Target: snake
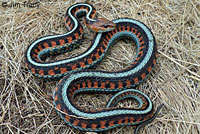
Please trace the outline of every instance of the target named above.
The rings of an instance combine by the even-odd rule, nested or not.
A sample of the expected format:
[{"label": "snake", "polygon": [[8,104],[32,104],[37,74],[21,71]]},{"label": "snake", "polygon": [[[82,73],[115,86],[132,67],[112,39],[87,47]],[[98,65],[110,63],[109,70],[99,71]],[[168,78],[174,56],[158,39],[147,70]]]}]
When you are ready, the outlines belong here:
[{"label": "snake", "polygon": [[[61,34],[44,36],[32,42],[25,53],[25,65],[32,74],[41,78],[48,79],[60,79],[53,94],[54,105],[57,112],[64,121],[70,126],[81,131],[102,132],[121,126],[131,125],[136,126],[135,133],[138,133],[139,128],[149,123],[155,119],[162,106],[161,104],[155,112],[152,102],[148,96],[139,90],[133,88],[143,81],[144,81],[153,69],[156,63],[157,53],[157,46],[155,38],[150,29],[143,23],[141,21],[129,18],[121,18],[110,21],[104,18],[95,18],[96,10],[93,5],[86,3],[76,3],[68,8],[65,15],[65,25],[68,32]],[[127,68],[117,71],[105,71],[93,70],[91,69],[99,63],[106,54],[109,48],[119,40],[125,39],[123,38],[127,38],[134,41],[137,47],[136,55]],[[55,61],[46,61],[46,58],[53,55],[57,55],[71,51],[79,46],[83,37],[83,27],[79,19],[79,18],[84,16],[84,24],[96,33],[92,42],[86,51],[78,55],[73,57]],[[93,110],[79,107],[74,100],[75,96],[82,93],[89,93],[96,94],[109,93],[113,95],[104,108]],[[117,107],[116,105],[120,102],[127,99],[135,100],[137,104],[134,108],[130,107]]]}]

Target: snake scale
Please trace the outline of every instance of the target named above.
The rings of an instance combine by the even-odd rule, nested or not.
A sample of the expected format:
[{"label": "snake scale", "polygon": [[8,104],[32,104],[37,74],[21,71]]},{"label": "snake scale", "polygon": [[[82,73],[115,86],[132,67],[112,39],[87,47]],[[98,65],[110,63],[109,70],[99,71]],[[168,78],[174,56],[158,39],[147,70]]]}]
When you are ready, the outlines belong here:
[{"label": "snake scale", "polygon": [[[25,60],[26,66],[32,74],[42,78],[53,79],[61,79],[53,95],[54,103],[58,113],[67,124],[77,129],[84,131],[102,132],[119,126],[130,125],[136,125],[135,133],[137,133],[140,127],[152,121],[156,116],[162,106],[162,105],[158,107],[157,111],[154,112],[153,104],[147,95],[140,91],[132,88],[140,83],[149,75],[156,63],[157,49],[155,37],[147,26],[138,20],[127,18],[122,18],[111,21],[103,18],[95,19],[96,10],[92,5],[85,3],[76,3],[68,8],[65,17],[65,24],[68,32],[63,34],[42,37],[34,41],[28,48],[25,55]],[[125,69],[116,72],[98,71],[89,69],[101,61],[110,46],[119,40],[124,38],[128,38],[134,41],[137,47],[137,52],[131,64]],[[44,61],[48,56],[68,52],[77,47],[77,44],[79,44],[83,34],[83,28],[78,18],[84,15],[84,23],[91,29],[96,32],[96,34],[91,44],[86,51],[79,55],[71,58],[67,58],[63,60],[59,60],[54,62],[50,62]],[[82,93],[89,93],[115,93],[104,108],[96,110],[91,110],[83,109],[77,106],[74,100],[75,95]],[[138,102],[137,108],[115,107],[117,103],[126,99],[132,99]]]}]

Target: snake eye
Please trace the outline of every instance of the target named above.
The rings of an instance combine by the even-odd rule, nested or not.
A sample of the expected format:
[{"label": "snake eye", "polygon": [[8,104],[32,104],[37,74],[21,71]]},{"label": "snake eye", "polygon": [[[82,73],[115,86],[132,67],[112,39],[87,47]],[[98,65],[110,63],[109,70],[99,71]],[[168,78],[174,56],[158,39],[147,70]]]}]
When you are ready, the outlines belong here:
[{"label": "snake eye", "polygon": [[104,28],[108,28],[108,25],[106,24],[104,24]]}]

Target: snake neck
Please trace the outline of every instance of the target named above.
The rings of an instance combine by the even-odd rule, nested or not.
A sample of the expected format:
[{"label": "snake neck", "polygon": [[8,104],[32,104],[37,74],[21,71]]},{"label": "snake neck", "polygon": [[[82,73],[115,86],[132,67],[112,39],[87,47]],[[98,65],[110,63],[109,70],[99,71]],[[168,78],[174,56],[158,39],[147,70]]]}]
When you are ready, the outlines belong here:
[{"label": "snake neck", "polygon": [[67,11],[65,18],[65,22],[66,26],[69,31],[76,30],[78,27],[80,23],[77,18],[79,18],[83,16],[85,16],[84,21],[84,22],[88,27],[97,21],[98,20],[94,19],[95,15],[96,15],[96,11],[94,7],[92,5],[84,3],[78,3],[70,7],[69,8]]},{"label": "snake neck", "polygon": [[[67,14],[66,21],[67,26],[68,30],[75,30],[79,24],[81,25],[78,19],[79,17],[84,16],[85,16],[84,21],[85,25],[89,28],[95,32],[107,32],[113,30],[116,26],[116,24],[111,21],[107,20],[106,18],[102,18],[94,19],[96,14],[96,11],[93,6],[92,6],[88,4],[83,3],[81,4],[76,4],[70,7],[66,14]],[[71,22],[72,20],[72,24]],[[72,25],[69,25],[70,24]]]}]

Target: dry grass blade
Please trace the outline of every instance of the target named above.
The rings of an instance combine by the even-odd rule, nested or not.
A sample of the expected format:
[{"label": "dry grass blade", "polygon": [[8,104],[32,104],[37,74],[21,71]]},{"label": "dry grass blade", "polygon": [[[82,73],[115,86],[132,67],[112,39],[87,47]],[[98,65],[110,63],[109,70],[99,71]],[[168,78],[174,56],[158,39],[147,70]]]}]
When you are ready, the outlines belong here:
[{"label": "dry grass blade", "polygon": [[6,111],[3,105],[1,103],[2,112],[2,116],[0,116],[0,123],[3,122],[6,112]]}]

